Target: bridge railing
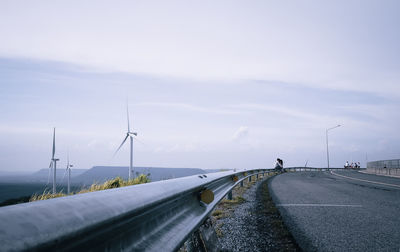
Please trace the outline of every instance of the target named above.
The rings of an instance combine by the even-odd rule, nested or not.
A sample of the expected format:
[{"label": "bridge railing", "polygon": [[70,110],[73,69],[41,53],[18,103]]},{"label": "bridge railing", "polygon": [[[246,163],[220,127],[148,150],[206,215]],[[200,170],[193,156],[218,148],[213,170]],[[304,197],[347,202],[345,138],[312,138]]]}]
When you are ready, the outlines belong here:
[{"label": "bridge railing", "polygon": [[375,174],[392,175],[400,175],[400,159],[393,159],[391,160],[386,160],[372,161],[367,163],[367,168],[368,172],[375,173]]},{"label": "bridge railing", "polygon": [[0,208],[0,251],[38,250],[57,251],[115,251],[133,251],[173,251],[179,249],[187,239],[204,221],[214,208],[238,183],[251,176],[272,172],[271,168],[211,173],[149,183],[46,200],[8,206]]}]

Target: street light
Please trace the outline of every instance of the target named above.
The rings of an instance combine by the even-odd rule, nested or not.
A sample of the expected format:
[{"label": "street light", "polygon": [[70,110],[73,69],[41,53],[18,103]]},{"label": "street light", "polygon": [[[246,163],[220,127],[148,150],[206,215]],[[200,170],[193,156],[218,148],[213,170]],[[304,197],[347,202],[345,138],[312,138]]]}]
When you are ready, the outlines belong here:
[{"label": "street light", "polygon": [[327,159],[328,169],[330,168],[329,161],[329,154],[328,139],[328,131],[339,127],[342,125],[337,125],[337,126],[330,128],[326,129],[326,138],[327,154]]}]

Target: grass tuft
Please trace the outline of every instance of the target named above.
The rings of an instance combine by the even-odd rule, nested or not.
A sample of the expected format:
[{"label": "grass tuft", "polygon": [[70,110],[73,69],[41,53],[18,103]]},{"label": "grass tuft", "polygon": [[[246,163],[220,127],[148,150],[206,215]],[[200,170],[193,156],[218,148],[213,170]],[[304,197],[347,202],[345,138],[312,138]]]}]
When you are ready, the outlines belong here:
[{"label": "grass tuft", "polygon": [[238,196],[236,197],[235,197],[231,200],[225,199],[220,202],[223,204],[231,205],[240,204],[246,201],[247,200],[242,197],[243,196]]},{"label": "grass tuft", "polygon": [[45,200],[55,198],[66,196],[67,195],[61,192],[54,194],[53,194],[49,191],[45,191],[41,194],[37,194],[31,195],[33,196],[29,199],[29,203],[30,202],[41,200]]},{"label": "grass tuft", "polygon": [[223,223],[219,223],[221,224],[218,224],[215,228],[216,235],[220,238],[223,237],[223,233],[221,227],[222,229]]},{"label": "grass tuft", "polygon": [[225,215],[224,211],[220,210],[215,210],[212,214],[213,217],[214,215],[215,219],[219,219],[225,217]]}]

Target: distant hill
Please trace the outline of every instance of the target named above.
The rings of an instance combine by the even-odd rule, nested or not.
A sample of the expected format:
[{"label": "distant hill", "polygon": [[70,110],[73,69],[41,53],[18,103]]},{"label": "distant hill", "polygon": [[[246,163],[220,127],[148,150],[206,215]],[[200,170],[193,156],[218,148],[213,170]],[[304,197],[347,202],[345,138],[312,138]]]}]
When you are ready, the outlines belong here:
[{"label": "distant hill", "polygon": [[[114,178],[118,176],[128,180],[128,174],[129,168],[120,166],[116,167],[110,166],[96,166],[92,168],[77,176],[73,178],[73,183],[78,183],[87,185],[91,184],[95,182],[101,183],[108,179]],[[156,181],[174,178],[189,176],[198,174],[207,173],[206,171],[198,168],[172,168],[150,167],[134,167],[134,173],[143,174],[150,174],[151,181]]]},{"label": "distant hill", "polygon": [[226,171],[230,171],[235,169],[205,169],[203,170],[207,173],[212,173]]},{"label": "distant hill", "polygon": [[[29,178],[30,181],[41,182],[47,182],[49,178],[49,170],[48,168],[46,169],[42,169],[30,175]],[[61,169],[57,169],[56,176],[57,181],[59,184],[63,178],[63,183],[66,183],[67,179],[66,177],[67,175],[65,172],[65,168],[59,168]],[[85,172],[89,170],[87,169],[71,169],[71,178],[73,178],[80,175]],[[50,183],[52,180],[52,172],[50,175]]]},{"label": "distant hill", "polygon": [[[49,170],[50,169],[46,168],[33,173],[22,173],[18,175],[16,175],[0,174],[0,182],[16,182],[43,183],[47,183],[48,180],[52,181],[52,174],[50,174],[50,179],[49,176]],[[57,169],[57,174],[56,172],[57,179],[57,183],[61,183],[61,181],[63,177],[65,172],[65,168],[59,168],[61,169]],[[89,169],[71,169],[71,176],[72,178],[79,175],[88,170]],[[62,182],[63,183],[67,183],[66,174]]]},{"label": "distant hill", "polygon": [[14,176],[23,176],[31,174],[31,171],[4,171],[0,170],[0,177],[9,176],[7,177]]}]

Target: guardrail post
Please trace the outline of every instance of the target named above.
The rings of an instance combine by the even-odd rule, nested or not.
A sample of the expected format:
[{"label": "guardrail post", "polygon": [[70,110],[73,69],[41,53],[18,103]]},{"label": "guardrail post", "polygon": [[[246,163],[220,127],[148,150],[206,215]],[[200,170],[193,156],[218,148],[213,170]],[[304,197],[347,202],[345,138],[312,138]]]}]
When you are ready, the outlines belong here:
[{"label": "guardrail post", "polygon": [[249,182],[251,182],[251,178],[252,176],[250,174],[249,178]]},{"label": "guardrail post", "polygon": [[200,233],[197,229],[190,237],[188,241],[186,243],[186,250],[189,252],[199,251],[200,245],[202,250],[203,248],[204,250],[203,246],[204,247],[202,243],[201,245],[201,240]]},{"label": "guardrail post", "polygon": [[228,200],[232,200],[233,196],[232,198],[232,190],[228,192],[227,197]]},{"label": "guardrail post", "polygon": [[256,180],[260,179],[259,178],[259,174],[257,172],[256,176]]},{"label": "guardrail post", "polygon": [[220,251],[220,246],[217,235],[215,231],[211,221],[208,217],[203,224],[199,227],[199,229],[194,232],[186,243],[186,251],[191,252],[204,251],[208,251],[213,252]]},{"label": "guardrail post", "polygon": [[243,179],[240,183],[240,186],[243,187]]}]

